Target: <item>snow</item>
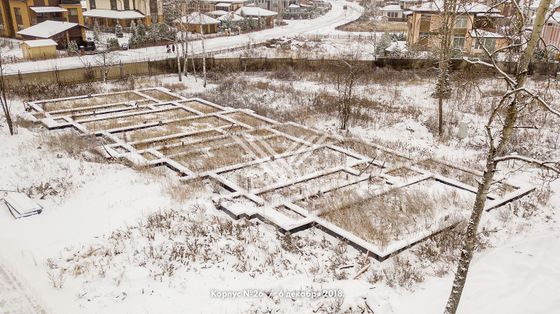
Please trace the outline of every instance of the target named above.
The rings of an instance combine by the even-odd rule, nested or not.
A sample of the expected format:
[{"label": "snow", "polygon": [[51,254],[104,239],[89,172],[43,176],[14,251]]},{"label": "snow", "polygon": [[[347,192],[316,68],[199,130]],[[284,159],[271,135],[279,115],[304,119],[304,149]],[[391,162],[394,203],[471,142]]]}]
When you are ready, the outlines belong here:
[{"label": "snow", "polygon": [[[16,136],[8,136],[0,117],[0,188],[9,187],[26,188],[46,180],[65,180],[71,184],[64,194],[37,201],[46,208],[43,214],[17,221],[0,205],[0,311],[11,313],[68,313],[175,313],[196,312],[217,313],[262,312],[298,313],[321,312],[340,313],[352,306],[354,312],[366,312],[363,307],[366,302],[377,314],[441,313],[450,290],[453,274],[428,275],[425,281],[409,288],[388,286],[371,278],[392,268],[391,260],[371,266],[372,270],[357,279],[338,279],[324,273],[334,265],[336,270],[350,264],[348,278],[352,278],[361,267],[355,265],[361,257],[350,248],[341,255],[350,257],[343,264],[329,264],[338,255],[330,255],[336,246],[309,248],[309,241],[323,241],[317,233],[304,234],[301,254],[294,254],[284,250],[271,252],[284,256],[280,261],[291,261],[287,270],[280,264],[262,268],[264,272],[236,272],[230,259],[218,264],[195,262],[190,270],[180,269],[173,278],[152,279],[147,270],[131,262],[135,248],[146,248],[143,238],[133,236],[124,245],[125,250],[116,254],[104,278],[98,275],[96,267],[91,264],[89,275],[67,275],[62,289],[53,288],[46,274],[51,269],[45,265],[48,257],[63,265],[74,265],[65,261],[79,251],[78,255],[85,255],[87,246],[108,248],[114,231],[130,230],[137,233],[141,219],[152,213],[171,208],[198,218],[206,236],[215,236],[215,227],[190,203],[171,200],[162,181],[146,172],[114,163],[97,162],[48,149],[41,143],[46,130],[20,128]],[[558,312],[560,301],[556,294],[560,289],[560,194],[560,183],[552,182],[553,196],[546,207],[538,207],[536,217],[518,217],[511,213],[517,205],[500,209],[513,221],[503,224],[497,224],[497,212],[484,213],[482,225],[491,236],[491,246],[475,254],[458,314],[477,313],[545,314]],[[399,119],[395,125],[380,127],[382,132],[372,132],[372,126],[352,127],[351,132],[367,139],[376,136],[430,149],[451,158],[475,154],[470,149],[440,145],[419,120]],[[384,85],[375,83],[357,89],[357,93],[370,95],[387,107],[394,98],[432,114],[435,102],[429,98],[430,88],[427,84],[395,82]],[[340,309],[328,307],[330,299],[292,298],[221,298],[213,296],[212,291],[242,291],[254,289],[278,295],[280,291],[341,289],[345,295]],[[227,238],[211,251],[211,257],[224,254],[228,247],[244,248],[253,246],[255,239],[275,248],[278,243],[275,230],[263,224],[253,224],[250,230],[258,230],[254,238],[246,237],[252,233],[242,233],[242,239]],[[321,91],[330,89],[328,84],[299,80],[293,86],[310,91]],[[203,92],[202,82],[191,75],[178,88],[188,87],[189,92]],[[242,255],[257,265],[273,254],[263,255],[257,250],[245,250]],[[207,213],[225,219],[200,197],[198,205]],[[412,267],[429,272],[435,266],[423,259]],[[157,77],[157,85],[165,83],[177,84],[176,76]],[[326,117],[314,125],[326,129],[331,121]],[[167,241],[163,233],[157,233],[155,244]],[[271,84],[290,86],[291,82],[275,81]],[[283,106],[296,106],[293,99],[289,99]],[[244,91],[249,98],[262,96]],[[278,103],[270,101],[271,108],[277,109]],[[187,241],[184,237],[176,237],[176,242]],[[443,264],[446,269],[452,268],[451,264]],[[318,269],[315,276],[309,269]],[[327,242],[337,242],[327,236]],[[16,113],[25,115],[19,108]]]},{"label": "snow", "polygon": [[398,5],[388,5],[383,7],[379,10],[384,11],[403,11],[401,7]]},{"label": "snow", "polygon": [[213,11],[207,12],[208,15],[215,16],[219,16],[217,17],[222,16],[228,14],[228,12],[223,10],[217,10]]},{"label": "snow", "polygon": [[78,25],[77,23],[65,22],[48,20],[35,25],[17,32],[20,35],[41,38],[49,38],[55,35],[68,30]]},{"label": "snow", "polygon": [[245,6],[236,10],[235,13],[242,16],[251,17],[265,17],[276,16],[278,12],[271,11],[257,7],[253,7]]},{"label": "snow", "polygon": [[201,24],[203,25],[218,24],[221,22],[220,21],[209,16],[198,12],[194,12],[186,16],[181,17],[181,22],[184,23],[188,24],[197,25]]},{"label": "snow", "polygon": [[506,36],[502,35],[501,34],[483,30],[472,30],[471,29],[470,34],[473,38],[479,37],[480,38],[506,38]]},{"label": "snow", "polygon": [[137,11],[129,10],[119,10],[97,9],[94,9],[83,12],[84,17],[97,17],[101,18],[120,19],[137,19],[144,18],[144,15]]},{"label": "snow", "polygon": [[217,18],[218,20],[223,21],[240,21],[245,19],[241,16],[234,13],[230,13],[232,14],[225,14]]},{"label": "snow", "polygon": [[50,13],[67,12],[67,9],[61,7],[51,6],[47,6],[41,7],[38,6],[34,7],[30,7],[31,10],[39,14],[46,13]]},{"label": "snow", "polygon": [[42,39],[38,40],[27,40],[22,42],[30,47],[39,47],[52,46],[56,46],[57,44],[54,40],[50,39]]}]

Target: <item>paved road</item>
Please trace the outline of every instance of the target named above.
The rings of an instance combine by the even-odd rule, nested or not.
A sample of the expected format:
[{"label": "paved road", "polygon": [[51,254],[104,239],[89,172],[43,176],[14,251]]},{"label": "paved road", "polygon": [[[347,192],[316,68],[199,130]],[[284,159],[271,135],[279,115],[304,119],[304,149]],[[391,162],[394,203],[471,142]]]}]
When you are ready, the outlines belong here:
[{"label": "paved road", "polygon": [[[262,42],[271,39],[287,36],[294,36],[309,33],[329,33],[334,32],[335,27],[352,21],[360,17],[363,12],[363,8],[355,3],[342,0],[331,0],[332,9],[324,15],[312,20],[302,20],[286,21],[288,25],[241,35],[208,39],[205,42],[206,52],[225,49],[241,47]],[[99,55],[88,55],[79,57],[68,57],[55,59],[9,64],[5,65],[4,74],[11,74],[37,72],[76,68],[80,68],[89,65],[94,66],[103,64]],[[173,56],[166,53],[165,46],[143,48],[112,52],[108,60],[116,65],[120,62],[125,63],[138,62],[146,60],[160,60]],[[193,41],[191,51],[198,53],[202,52],[201,41]]]}]

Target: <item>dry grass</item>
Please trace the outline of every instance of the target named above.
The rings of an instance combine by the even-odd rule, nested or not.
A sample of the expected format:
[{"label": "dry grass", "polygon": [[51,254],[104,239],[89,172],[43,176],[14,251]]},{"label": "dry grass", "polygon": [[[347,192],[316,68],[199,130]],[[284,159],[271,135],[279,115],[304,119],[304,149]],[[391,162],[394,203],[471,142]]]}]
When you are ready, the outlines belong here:
[{"label": "dry grass", "polygon": [[421,184],[417,187],[409,187],[401,189],[394,189],[381,195],[372,197],[362,196],[355,193],[337,193],[330,196],[327,201],[320,202],[326,207],[315,207],[321,217],[344,229],[349,231],[362,238],[384,247],[396,240],[402,240],[420,231],[433,228],[436,221],[436,214],[442,209],[458,209],[465,205],[463,200],[455,189],[441,192],[431,191],[429,186]]}]

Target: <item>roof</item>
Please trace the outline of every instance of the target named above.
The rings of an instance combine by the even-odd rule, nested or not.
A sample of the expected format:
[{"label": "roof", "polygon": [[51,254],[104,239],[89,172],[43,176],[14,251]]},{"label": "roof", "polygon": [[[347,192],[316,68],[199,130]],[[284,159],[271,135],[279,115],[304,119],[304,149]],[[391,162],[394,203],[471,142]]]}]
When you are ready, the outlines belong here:
[{"label": "roof", "polygon": [[101,18],[120,19],[135,19],[144,18],[145,16],[141,13],[137,11],[131,10],[121,10],[95,9],[83,12],[84,17],[97,17]]},{"label": "roof", "polygon": [[300,5],[295,4],[291,4],[287,7],[290,8],[300,8]]},{"label": "roof", "polygon": [[234,22],[244,20],[244,19],[242,16],[232,13],[225,15],[219,17],[218,20],[223,21]]},{"label": "roof", "polygon": [[57,44],[54,40],[50,39],[40,39],[38,40],[29,40],[23,41],[23,44],[25,44],[30,47],[39,47],[56,46]]},{"label": "roof", "polygon": [[83,27],[76,23],[47,20],[35,25],[17,32],[17,34],[25,36],[40,38],[44,38],[45,39],[66,31],[74,27],[78,26]]},{"label": "roof", "polygon": [[379,10],[384,11],[403,11],[403,9],[398,5],[388,5],[383,7]]},{"label": "roof", "polygon": [[242,16],[257,17],[263,17],[276,16],[277,12],[270,11],[259,7],[254,7],[244,6],[235,11],[235,13]]},{"label": "roof", "polygon": [[195,25],[203,25],[218,24],[221,22],[220,21],[207,15],[197,12],[192,12],[192,13],[186,16],[181,17],[180,21],[183,23]]},{"label": "roof", "polygon": [[505,38],[507,37],[501,34],[487,31],[483,30],[471,30],[470,32],[470,36],[474,38],[478,37],[481,38]]},{"label": "roof", "polygon": [[[458,12],[463,13],[475,13],[473,14],[482,13],[501,13],[498,9],[490,7],[486,5],[481,3],[472,2],[470,3],[458,4]],[[412,11],[419,12],[443,12],[443,1],[439,0],[437,1],[427,2],[420,5],[414,6],[410,8]]]},{"label": "roof", "polygon": [[230,7],[231,5],[231,3],[227,3],[221,2],[214,5],[217,7]]},{"label": "roof", "polygon": [[217,10],[213,11],[207,12],[208,15],[215,16],[222,16],[228,14],[228,12],[223,10]]},{"label": "roof", "polygon": [[50,13],[63,12],[67,12],[67,9],[61,7],[53,6],[38,6],[36,7],[30,7],[31,10],[39,14],[44,13]]}]

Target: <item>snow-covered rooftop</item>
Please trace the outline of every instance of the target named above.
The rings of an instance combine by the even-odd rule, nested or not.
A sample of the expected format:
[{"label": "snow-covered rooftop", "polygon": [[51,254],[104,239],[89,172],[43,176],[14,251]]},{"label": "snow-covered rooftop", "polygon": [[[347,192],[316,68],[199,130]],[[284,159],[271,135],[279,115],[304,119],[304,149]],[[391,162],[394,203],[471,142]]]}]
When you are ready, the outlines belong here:
[{"label": "snow-covered rooftop", "polygon": [[218,20],[223,21],[234,22],[244,20],[244,19],[242,16],[232,13],[224,15],[223,15],[217,18]]},{"label": "snow-covered rooftop", "polygon": [[203,25],[218,24],[220,23],[220,21],[207,15],[197,12],[192,12],[192,13],[186,16],[181,17],[181,21],[182,23],[193,24],[199,24]]},{"label": "snow-covered rooftop", "polygon": [[54,40],[50,39],[41,39],[37,40],[29,40],[23,41],[23,43],[30,47],[39,47],[56,46],[57,44]]},{"label": "snow-covered rooftop", "polygon": [[257,17],[263,17],[276,16],[277,12],[270,11],[259,7],[254,7],[244,6],[235,11],[235,13],[242,16]]},{"label": "snow-covered rooftop", "polygon": [[219,2],[221,3],[218,3],[214,6],[219,7],[230,7],[231,5],[231,3]]},{"label": "snow-covered rooftop", "polygon": [[67,12],[67,9],[61,7],[55,6],[38,6],[36,7],[31,7],[30,9],[35,12],[39,14],[46,13],[50,13]]},{"label": "snow-covered rooftop", "polygon": [[48,20],[35,25],[17,32],[20,35],[46,39],[63,32],[68,30],[80,24],[69,22],[65,22]]},{"label": "snow-covered rooftop", "polygon": [[207,12],[208,15],[213,16],[219,16],[217,17],[222,16],[228,14],[228,12],[223,10],[217,10],[213,11]]},{"label": "snow-covered rooftop", "polygon": [[501,34],[483,30],[471,30],[470,32],[470,36],[474,38],[478,37],[481,38],[505,38],[507,37]]},{"label": "snow-covered rooftop", "polygon": [[380,9],[382,11],[403,11],[403,10],[399,5],[393,4],[395,5],[389,5],[385,6]]},{"label": "snow-covered rooftop", "polygon": [[141,13],[137,11],[131,10],[122,10],[120,11],[118,10],[98,9],[95,9],[84,12],[83,15],[86,17],[97,17],[101,18],[120,19],[138,19],[146,17]]}]

